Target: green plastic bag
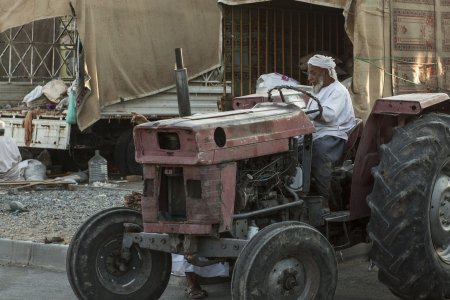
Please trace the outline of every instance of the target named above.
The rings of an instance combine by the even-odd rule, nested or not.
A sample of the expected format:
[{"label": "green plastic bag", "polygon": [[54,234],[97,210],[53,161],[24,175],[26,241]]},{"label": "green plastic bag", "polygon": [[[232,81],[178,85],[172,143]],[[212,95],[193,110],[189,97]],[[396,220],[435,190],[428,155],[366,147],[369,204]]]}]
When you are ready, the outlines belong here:
[{"label": "green plastic bag", "polygon": [[75,89],[71,88],[70,87],[68,91],[69,99],[68,109],[66,117],[66,123],[74,125],[75,124],[77,124],[76,102],[76,94]]}]

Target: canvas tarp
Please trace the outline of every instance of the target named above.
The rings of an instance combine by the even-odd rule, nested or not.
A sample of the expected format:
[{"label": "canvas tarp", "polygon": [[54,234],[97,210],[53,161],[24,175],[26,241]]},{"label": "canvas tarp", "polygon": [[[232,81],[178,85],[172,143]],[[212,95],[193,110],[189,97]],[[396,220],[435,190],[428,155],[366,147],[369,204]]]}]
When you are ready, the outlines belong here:
[{"label": "canvas tarp", "polygon": [[354,0],[348,2],[344,10],[344,15],[346,18],[346,31],[353,44],[354,66],[354,71],[352,88],[355,113],[358,117],[365,119],[367,118],[375,101],[379,98],[392,95],[391,65],[390,58],[390,10],[388,1],[372,1]]},{"label": "canvas tarp", "polygon": [[354,44],[354,55],[355,59],[353,84],[355,111],[360,116],[367,117],[376,99],[394,94],[401,94],[423,92],[448,92],[450,88],[449,66],[450,62],[450,1],[393,0],[389,1],[372,1],[354,0],[344,13],[347,17],[346,21],[347,31]]},{"label": "canvas tarp", "polygon": [[450,88],[450,77],[448,71],[450,63],[450,1],[417,1],[395,0],[391,2],[391,57],[393,73],[393,85],[394,93],[399,94],[418,92],[448,92]]},{"label": "canvas tarp", "polygon": [[84,50],[87,70],[91,78],[90,83],[92,94],[78,110],[78,126],[83,130],[99,119],[101,108],[118,102],[154,94],[174,86],[175,48],[183,48],[185,66],[188,70],[189,77],[194,77],[204,72],[220,66],[221,48],[220,34],[221,26],[220,10],[215,0],[137,0],[131,1],[109,0],[0,0],[0,32],[12,27],[22,25],[34,20],[71,14],[70,2],[77,17],[77,23]]}]

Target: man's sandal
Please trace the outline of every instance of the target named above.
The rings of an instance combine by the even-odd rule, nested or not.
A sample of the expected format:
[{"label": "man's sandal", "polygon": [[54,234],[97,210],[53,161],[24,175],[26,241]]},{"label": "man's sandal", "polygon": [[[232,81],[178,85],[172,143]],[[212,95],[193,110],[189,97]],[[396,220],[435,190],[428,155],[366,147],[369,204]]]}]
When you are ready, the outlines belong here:
[{"label": "man's sandal", "polygon": [[193,299],[202,299],[207,297],[208,295],[208,294],[205,290],[197,289],[186,288],[185,291],[186,298],[187,297]]}]

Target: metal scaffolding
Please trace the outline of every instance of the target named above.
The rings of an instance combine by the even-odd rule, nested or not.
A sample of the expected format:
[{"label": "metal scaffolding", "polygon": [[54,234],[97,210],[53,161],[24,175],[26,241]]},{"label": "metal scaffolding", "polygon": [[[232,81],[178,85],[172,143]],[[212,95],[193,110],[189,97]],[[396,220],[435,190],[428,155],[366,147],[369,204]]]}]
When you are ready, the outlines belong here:
[{"label": "metal scaffolding", "polygon": [[339,56],[344,50],[344,18],[342,14],[342,10],[303,3],[295,3],[288,6],[269,4],[265,5],[261,4],[230,6],[223,6],[223,63],[225,68],[224,81],[230,81],[232,86],[232,96],[237,96],[254,93],[256,81],[261,74],[276,72],[289,76],[301,82],[306,84],[306,77],[299,68],[299,59],[315,51],[327,50]]},{"label": "metal scaffolding", "polygon": [[37,21],[21,26],[10,29],[4,32],[0,33],[0,82],[5,82],[19,84],[34,84],[43,83],[55,78],[59,78],[65,81],[69,82],[75,79],[78,62],[77,48],[78,44],[78,35],[75,24],[75,19],[71,16],[67,16]]}]

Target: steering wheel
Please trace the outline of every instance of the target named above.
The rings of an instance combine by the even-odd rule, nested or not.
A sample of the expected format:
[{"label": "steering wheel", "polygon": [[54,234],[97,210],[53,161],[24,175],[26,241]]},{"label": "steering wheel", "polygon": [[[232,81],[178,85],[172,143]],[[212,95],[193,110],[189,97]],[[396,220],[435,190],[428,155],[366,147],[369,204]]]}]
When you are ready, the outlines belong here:
[{"label": "steering wheel", "polygon": [[311,114],[319,111],[319,115],[315,118],[321,118],[323,110],[320,100],[309,92],[303,89],[296,87],[297,86],[279,85],[281,86],[276,86],[272,88],[268,91],[268,101],[272,103],[272,91],[277,90],[279,91],[280,97],[282,101],[282,102],[286,103],[286,101],[282,92],[282,89],[288,89],[297,91],[302,93],[308,96],[315,101],[318,105],[318,109],[311,110],[307,111],[304,112],[307,114]]}]

